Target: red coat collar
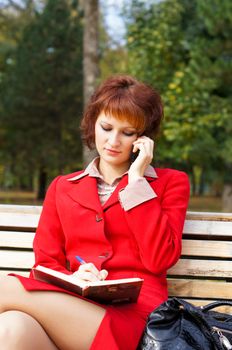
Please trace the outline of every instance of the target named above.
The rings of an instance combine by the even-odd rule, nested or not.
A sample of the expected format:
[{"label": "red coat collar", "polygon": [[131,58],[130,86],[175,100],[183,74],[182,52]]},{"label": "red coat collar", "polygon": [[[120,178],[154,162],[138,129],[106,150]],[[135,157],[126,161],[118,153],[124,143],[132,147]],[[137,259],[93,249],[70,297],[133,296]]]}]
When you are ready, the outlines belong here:
[{"label": "red coat collar", "polygon": [[119,202],[118,192],[125,187],[128,183],[128,176],[125,174],[110,197],[103,206],[101,205],[98,194],[97,189],[97,179],[93,177],[87,175],[75,181],[71,182],[71,188],[68,192],[68,194],[73,200],[77,202],[81,205],[85,207],[93,210],[100,213],[116,203]]}]

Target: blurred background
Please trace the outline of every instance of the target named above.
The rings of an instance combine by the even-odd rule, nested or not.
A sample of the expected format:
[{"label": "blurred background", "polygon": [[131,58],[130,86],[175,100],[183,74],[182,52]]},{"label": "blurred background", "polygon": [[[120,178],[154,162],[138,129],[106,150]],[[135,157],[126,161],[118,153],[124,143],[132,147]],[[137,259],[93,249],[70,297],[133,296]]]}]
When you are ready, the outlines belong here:
[{"label": "blurred background", "polygon": [[85,106],[95,87],[108,76],[118,73],[130,74],[154,86],[161,93],[165,107],[165,117],[159,138],[155,140],[156,146],[154,159],[156,166],[177,168],[187,172],[191,181],[191,197],[189,210],[232,212],[232,18],[232,0],[226,0],[94,0],[0,0],[0,203],[41,204],[48,184],[56,176],[81,169],[91,156],[81,143],[79,124]]}]

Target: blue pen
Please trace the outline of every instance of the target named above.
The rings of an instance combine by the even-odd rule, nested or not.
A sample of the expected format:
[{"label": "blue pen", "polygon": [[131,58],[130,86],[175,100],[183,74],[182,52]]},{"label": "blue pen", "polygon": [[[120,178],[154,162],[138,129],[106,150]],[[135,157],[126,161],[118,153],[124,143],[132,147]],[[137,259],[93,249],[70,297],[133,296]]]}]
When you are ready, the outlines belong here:
[{"label": "blue pen", "polygon": [[77,255],[78,256],[75,256],[79,263],[82,264],[86,264],[86,263],[81,257]]}]

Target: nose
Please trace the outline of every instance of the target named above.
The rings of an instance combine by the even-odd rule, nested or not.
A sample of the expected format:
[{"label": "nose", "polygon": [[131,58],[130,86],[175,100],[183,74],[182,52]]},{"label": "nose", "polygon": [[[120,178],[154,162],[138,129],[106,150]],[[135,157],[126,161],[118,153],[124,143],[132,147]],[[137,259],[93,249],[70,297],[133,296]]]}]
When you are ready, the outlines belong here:
[{"label": "nose", "polygon": [[115,132],[116,133],[111,133],[111,135],[109,137],[108,142],[110,146],[115,147],[119,146],[120,144],[120,138],[119,134]]}]

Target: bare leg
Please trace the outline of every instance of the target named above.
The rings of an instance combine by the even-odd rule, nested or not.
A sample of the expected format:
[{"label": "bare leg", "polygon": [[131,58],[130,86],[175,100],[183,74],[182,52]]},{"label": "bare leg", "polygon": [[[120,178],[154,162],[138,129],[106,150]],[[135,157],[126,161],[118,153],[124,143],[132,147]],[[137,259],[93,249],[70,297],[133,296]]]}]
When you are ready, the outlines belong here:
[{"label": "bare leg", "polygon": [[32,317],[22,312],[18,311],[8,311],[0,314],[0,340],[1,348],[4,348],[4,350],[42,350],[58,350],[39,323]]},{"label": "bare leg", "polygon": [[15,310],[26,313],[38,321],[48,335],[60,350],[88,350],[94,338],[102,320],[105,314],[105,309],[81,299],[62,293],[55,292],[37,291],[30,292],[26,291],[16,277],[7,276],[0,280],[0,312]]}]

